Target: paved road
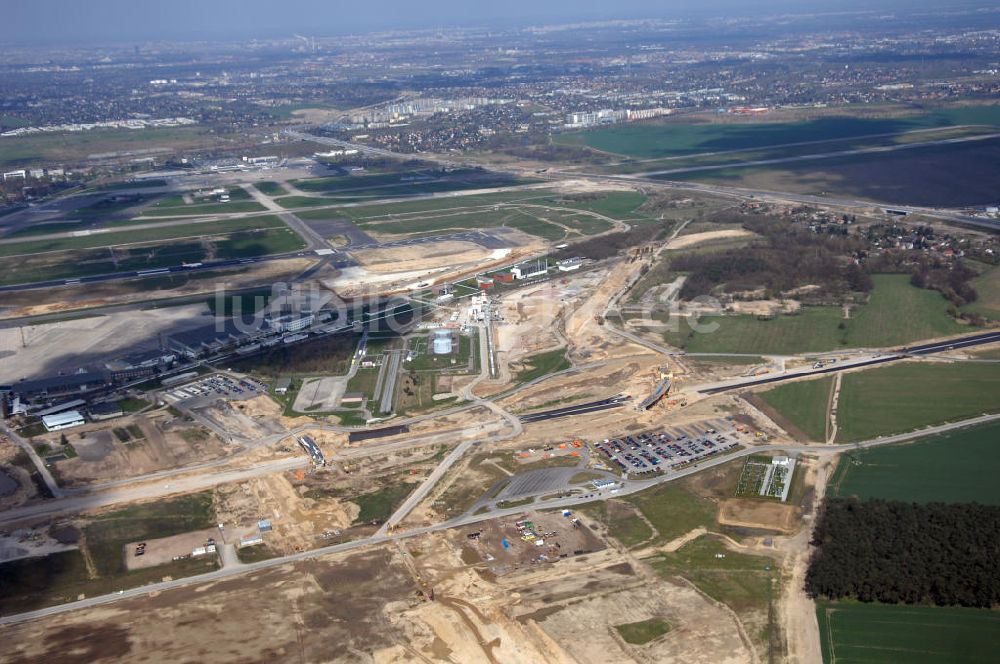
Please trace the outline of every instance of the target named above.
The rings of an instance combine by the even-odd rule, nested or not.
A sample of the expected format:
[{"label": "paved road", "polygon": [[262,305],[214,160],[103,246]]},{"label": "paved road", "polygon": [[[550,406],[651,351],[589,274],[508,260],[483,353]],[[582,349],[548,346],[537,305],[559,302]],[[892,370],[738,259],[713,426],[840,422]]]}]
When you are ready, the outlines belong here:
[{"label": "paved road", "polygon": [[896,361],[912,356],[924,356],[959,349],[1000,342],[1000,330],[983,333],[914,346],[904,347],[897,350],[852,360],[848,360],[817,368],[810,367],[777,375],[747,379],[735,379],[701,387],[697,391],[704,394],[714,394],[805,377],[839,372]]},{"label": "paved road", "polygon": [[631,399],[627,396],[616,396],[610,398],[563,407],[520,416],[521,422],[525,424],[594,412],[622,406]]},{"label": "paved road", "polygon": [[[237,567],[228,567],[206,574],[147,585],[113,594],[90,598],[34,611],[0,617],[0,625],[14,624],[58,614],[109,604],[124,599],[133,598],[191,585],[211,582],[296,562],[378,545],[386,542],[411,538],[438,531],[466,526],[492,519],[524,513],[525,507],[515,507],[479,515],[468,514],[440,524],[387,534],[378,534],[373,537],[325,547]],[[734,454],[708,460],[688,469],[659,478],[643,481],[630,481],[615,494],[601,493],[595,499],[605,499],[635,493],[659,484],[677,480],[729,461],[766,450],[793,452],[828,453],[879,446],[911,440],[999,420],[1000,415],[987,415],[959,422],[927,428],[919,431],[880,438],[853,444],[835,445],[791,445],[773,444],[751,447]],[[570,507],[595,500],[594,496],[586,495],[578,497],[552,500],[545,503],[545,509]]]}]

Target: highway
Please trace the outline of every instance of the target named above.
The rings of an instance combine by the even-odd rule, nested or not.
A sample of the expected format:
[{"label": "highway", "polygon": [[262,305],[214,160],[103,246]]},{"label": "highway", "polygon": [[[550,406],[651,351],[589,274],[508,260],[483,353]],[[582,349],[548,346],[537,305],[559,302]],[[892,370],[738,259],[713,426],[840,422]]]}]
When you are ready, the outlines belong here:
[{"label": "highway", "polygon": [[865,357],[855,360],[842,361],[835,364],[826,364],[819,368],[804,368],[800,370],[759,378],[737,379],[698,389],[699,393],[710,395],[805,377],[839,372],[896,361],[912,356],[930,355],[947,351],[1000,342],[1000,330],[915,346],[905,347],[886,353],[881,353],[874,357]]},{"label": "highway", "polygon": [[[524,513],[525,507],[517,507],[481,514],[466,514],[451,520],[434,525],[390,533],[378,534],[369,538],[315,549],[268,560],[234,567],[227,567],[205,574],[150,584],[112,594],[89,598],[42,609],[0,617],[0,625],[9,625],[60,614],[110,604],[121,600],[135,598],[192,585],[208,583],[298,562],[416,537],[443,530],[462,527],[489,520]],[[902,434],[849,444],[831,445],[770,444],[749,447],[734,454],[709,459],[690,468],[661,477],[642,481],[629,481],[615,494],[600,494],[596,500],[632,494],[666,482],[675,481],[729,461],[766,450],[807,453],[833,453],[898,443],[1000,420],[1000,415],[986,415],[979,417]],[[595,501],[594,497],[586,495],[545,501],[544,509],[559,509]]]},{"label": "highway", "polygon": [[609,398],[545,411],[521,416],[520,421],[525,424],[594,412],[622,406],[631,399],[627,396],[616,396]]}]

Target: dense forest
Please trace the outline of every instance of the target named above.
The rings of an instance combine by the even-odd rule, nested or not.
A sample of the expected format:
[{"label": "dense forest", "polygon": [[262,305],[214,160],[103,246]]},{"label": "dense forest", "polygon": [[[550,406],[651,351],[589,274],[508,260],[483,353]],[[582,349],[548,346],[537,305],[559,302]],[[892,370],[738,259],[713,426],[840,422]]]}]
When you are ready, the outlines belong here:
[{"label": "dense forest", "polygon": [[990,608],[1000,603],[1000,507],[975,504],[918,504],[883,500],[831,499],[827,498],[813,534],[816,549],[806,576],[806,590],[812,597],[844,598],[891,603],[928,603]]},{"label": "dense forest", "polygon": [[767,240],[756,245],[717,252],[693,252],[680,255],[671,260],[671,271],[689,273],[680,293],[683,300],[716,293],[719,288],[729,293],[764,287],[770,297],[807,284],[819,286],[820,294],[837,296],[850,291],[868,292],[872,287],[870,276],[852,260],[852,256],[862,245],[859,240],[840,236],[818,235],[786,219],[765,215],[740,217],[743,227]]}]

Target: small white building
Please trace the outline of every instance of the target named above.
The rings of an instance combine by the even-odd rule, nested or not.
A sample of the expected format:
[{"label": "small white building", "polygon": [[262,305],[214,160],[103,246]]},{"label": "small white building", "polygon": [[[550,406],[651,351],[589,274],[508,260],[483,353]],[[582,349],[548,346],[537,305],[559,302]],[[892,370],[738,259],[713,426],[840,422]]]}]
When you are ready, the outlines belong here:
[{"label": "small white building", "polygon": [[557,262],[558,269],[562,272],[572,271],[580,268],[582,264],[582,259],[578,257],[574,257]]},{"label": "small white building", "polygon": [[61,413],[43,416],[42,419],[43,426],[50,432],[85,424],[84,418],[80,412],[75,410],[72,410]]}]

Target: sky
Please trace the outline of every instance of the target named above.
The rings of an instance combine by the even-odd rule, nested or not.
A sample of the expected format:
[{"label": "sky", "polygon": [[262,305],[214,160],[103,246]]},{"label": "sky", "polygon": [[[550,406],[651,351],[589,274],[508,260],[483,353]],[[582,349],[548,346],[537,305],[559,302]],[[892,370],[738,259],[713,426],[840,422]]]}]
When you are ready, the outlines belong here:
[{"label": "sky", "polygon": [[[0,5],[0,43],[29,44],[86,44],[164,39],[185,41],[212,38],[274,37],[298,33],[319,36],[392,29],[494,24],[503,27],[521,23],[571,22],[612,18],[670,18],[694,14],[711,15],[851,10],[881,8],[891,9],[941,6],[940,0],[508,0],[384,0],[347,2],[343,0],[1,0]],[[957,0],[964,3],[978,0]],[[946,0],[952,6],[956,0]]]}]

